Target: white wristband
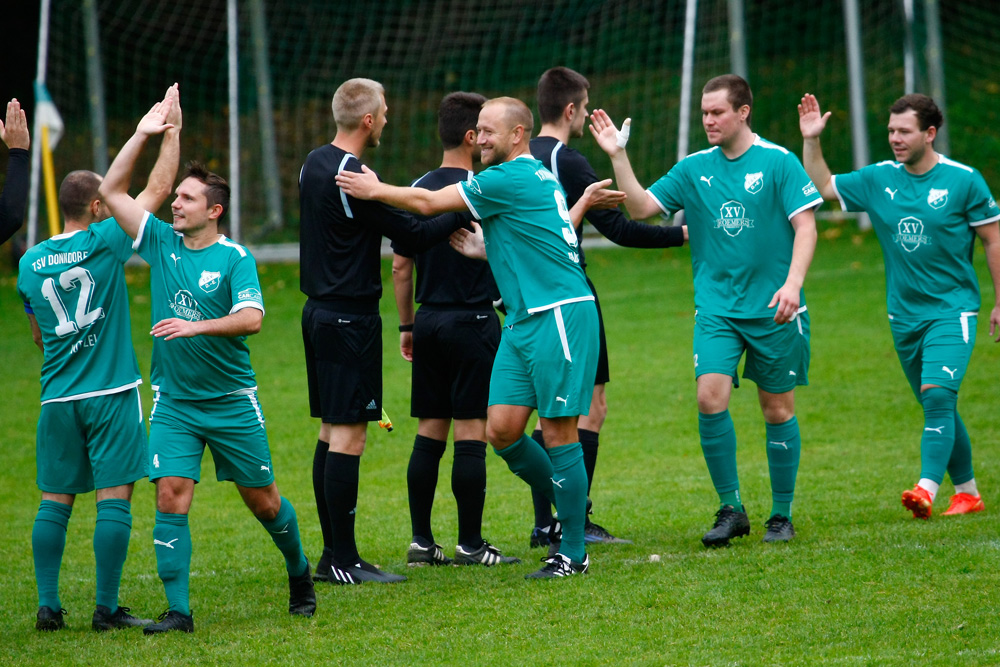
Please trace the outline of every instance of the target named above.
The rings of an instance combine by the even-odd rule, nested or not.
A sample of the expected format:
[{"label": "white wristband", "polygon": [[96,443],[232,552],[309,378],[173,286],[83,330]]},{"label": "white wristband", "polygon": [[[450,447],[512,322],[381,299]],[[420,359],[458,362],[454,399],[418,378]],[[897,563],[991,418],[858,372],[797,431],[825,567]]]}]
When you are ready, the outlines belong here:
[{"label": "white wristband", "polygon": [[625,148],[629,138],[630,132],[631,119],[626,117],[621,129],[617,131],[617,146],[624,149]]}]

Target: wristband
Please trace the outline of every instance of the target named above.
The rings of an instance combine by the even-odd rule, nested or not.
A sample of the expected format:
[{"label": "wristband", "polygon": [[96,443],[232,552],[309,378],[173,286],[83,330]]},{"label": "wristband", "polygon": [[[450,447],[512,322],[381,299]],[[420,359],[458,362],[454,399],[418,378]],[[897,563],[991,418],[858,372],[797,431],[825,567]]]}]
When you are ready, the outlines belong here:
[{"label": "wristband", "polygon": [[411,324],[403,324],[399,325],[399,331],[402,332],[412,332],[414,327],[413,323],[409,323]]}]

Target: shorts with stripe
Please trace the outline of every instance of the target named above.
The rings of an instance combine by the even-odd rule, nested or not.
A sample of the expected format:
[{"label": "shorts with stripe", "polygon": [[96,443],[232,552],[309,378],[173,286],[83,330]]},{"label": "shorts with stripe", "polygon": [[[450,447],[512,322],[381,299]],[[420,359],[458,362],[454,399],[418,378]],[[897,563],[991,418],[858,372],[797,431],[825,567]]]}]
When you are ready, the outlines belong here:
[{"label": "shorts with stripe", "polygon": [[446,419],[486,419],[490,377],[500,338],[500,323],[495,310],[444,310],[424,305],[415,314],[413,333],[413,356],[411,386],[411,416],[417,418]]},{"label": "shorts with stripe", "polygon": [[203,454],[206,444],[213,457],[218,481],[232,481],[241,486],[254,488],[269,486],[274,480],[264,416],[254,389],[210,399],[182,400],[156,391],[150,417],[149,462],[150,482],[162,477],[183,477],[199,482]]},{"label": "shorts with stripe", "polygon": [[303,310],[302,323],[311,416],[332,424],[348,424],[379,420],[381,416],[382,396],[382,325],[379,313],[354,313],[322,306],[309,300]]},{"label": "shorts with stripe", "polygon": [[587,283],[594,295],[598,318],[599,332],[599,353],[596,370],[595,385],[606,384],[610,381],[609,368],[609,358],[605,328],[602,311],[597,293],[595,287],[587,276]]},{"label": "shorts with stripe", "polygon": [[566,304],[534,314],[510,327],[504,326],[490,382],[489,405],[516,405],[537,408],[540,417],[553,418],[588,414],[593,391],[599,344],[597,309],[592,300]]},{"label": "shorts with stripe", "polygon": [[965,312],[949,318],[919,321],[902,321],[898,319],[890,319],[890,326],[896,351],[905,375],[915,395],[920,400],[920,386],[925,385],[936,385],[958,392],[967,369],[976,340],[977,312]]},{"label": "shorts with stripe", "polygon": [[146,476],[147,435],[138,388],[134,386],[124,391],[63,402],[53,401],[41,405],[36,439],[37,486],[46,493],[78,494],[132,483]]},{"label": "shorts with stripe", "polygon": [[790,323],[778,324],[771,317],[746,319],[696,313],[693,352],[696,378],[709,373],[717,373],[732,376],[734,386],[739,386],[738,366],[741,358],[746,353],[743,377],[754,381],[760,389],[770,393],[785,393],[800,385],[807,385],[810,359],[810,324],[808,311],[804,305]]}]

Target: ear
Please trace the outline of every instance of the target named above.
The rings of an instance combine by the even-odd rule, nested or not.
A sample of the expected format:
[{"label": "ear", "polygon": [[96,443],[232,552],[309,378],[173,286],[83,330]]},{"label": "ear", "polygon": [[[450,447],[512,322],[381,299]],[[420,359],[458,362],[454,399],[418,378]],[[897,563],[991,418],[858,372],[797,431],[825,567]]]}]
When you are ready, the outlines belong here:
[{"label": "ear", "polygon": [[469,129],[465,134],[464,138],[464,142],[466,145],[475,146],[477,138],[477,132],[473,129]]},{"label": "ear", "polygon": [[374,114],[368,113],[363,117],[362,121],[362,125],[367,129],[372,129],[374,122]]},{"label": "ear", "polygon": [[213,221],[217,222],[223,213],[223,208],[221,204],[216,204],[211,206],[208,210],[208,218]]},{"label": "ear", "polygon": [[99,216],[101,200],[96,199],[91,201],[89,208],[92,217],[96,218]]},{"label": "ear", "polygon": [[564,119],[568,121],[572,121],[574,117],[576,110],[576,106],[574,102],[569,102],[564,108],[563,115]]},{"label": "ear", "polygon": [[929,139],[929,143],[933,143],[936,137],[937,131],[937,127],[931,126],[926,130],[927,136],[928,141]]},{"label": "ear", "polygon": [[739,110],[741,120],[745,121],[750,115],[751,109],[749,105],[743,105]]},{"label": "ear", "polygon": [[516,144],[521,143],[525,133],[525,130],[523,126],[519,124],[513,128],[513,143]]}]

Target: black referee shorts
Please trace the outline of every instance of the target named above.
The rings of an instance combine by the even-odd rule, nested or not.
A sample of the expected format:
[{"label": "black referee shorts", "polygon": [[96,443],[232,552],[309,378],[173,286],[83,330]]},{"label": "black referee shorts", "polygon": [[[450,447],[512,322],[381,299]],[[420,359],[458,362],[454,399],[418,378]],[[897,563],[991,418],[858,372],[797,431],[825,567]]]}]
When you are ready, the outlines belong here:
[{"label": "black referee shorts", "polygon": [[490,377],[493,363],[500,340],[500,325],[497,313],[493,310],[443,310],[430,306],[422,306],[416,313],[413,332],[413,357],[411,387],[411,416],[418,418],[445,419],[484,419],[487,415]]},{"label": "black referee shorts", "polygon": [[587,276],[587,282],[595,298],[595,303],[597,310],[599,326],[599,355],[595,381],[595,385],[605,384],[610,381],[609,370],[609,361],[607,343],[604,322],[599,300],[595,287]]},{"label": "black referee shorts", "polygon": [[302,329],[305,352],[311,416],[326,423],[343,424],[377,421],[381,418],[382,394],[382,342],[381,319],[377,313],[347,313],[326,308],[309,301],[304,307],[302,317]]}]

